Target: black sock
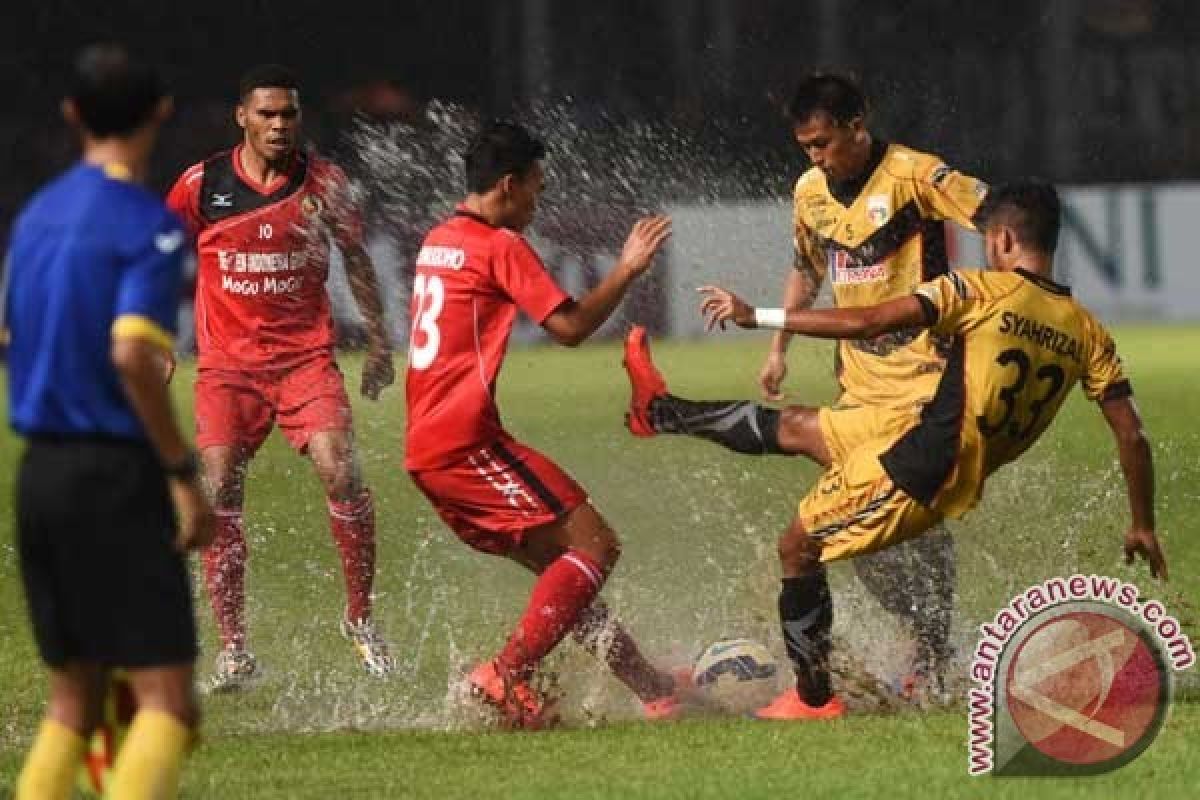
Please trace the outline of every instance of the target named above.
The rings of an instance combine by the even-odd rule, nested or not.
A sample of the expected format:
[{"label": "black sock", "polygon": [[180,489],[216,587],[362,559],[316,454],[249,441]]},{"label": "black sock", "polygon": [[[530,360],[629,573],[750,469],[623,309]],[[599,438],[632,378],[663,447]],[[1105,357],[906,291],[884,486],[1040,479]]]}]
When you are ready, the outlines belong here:
[{"label": "black sock", "polygon": [[832,602],[825,569],[822,565],[816,572],[803,576],[783,579],[779,600],[779,610],[786,648],[797,678],[796,687],[801,698],[809,705],[819,707],[829,701],[833,694],[828,667],[833,616]]},{"label": "black sock", "polygon": [[779,411],[746,401],[692,401],[670,395],[654,399],[650,409],[651,422],[658,433],[673,433],[690,435],[709,440],[737,452],[750,455],[781,454],[777,433],[780,417]]}]

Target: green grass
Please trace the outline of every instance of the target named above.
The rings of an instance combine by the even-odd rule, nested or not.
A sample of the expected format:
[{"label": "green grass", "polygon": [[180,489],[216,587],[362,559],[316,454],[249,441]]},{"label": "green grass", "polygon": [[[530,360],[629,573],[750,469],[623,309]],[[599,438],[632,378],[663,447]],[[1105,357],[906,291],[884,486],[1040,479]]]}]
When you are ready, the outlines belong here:
[{"label": "green grass", "polygon": [[[319,487],[308,466],[274,434],[252,465],[247,499],[250,643],[268,672],[261,687],[240,696],[205,699],[205,742],[187,769],[185,796],[195,798],[539,796],[754,797],[807,789],[815,796],[1120,797],[1151,785],[1159,797],[1190,797],[1199,783],[1200,705],[1179,702],[1157,744],[1137,761],[1115,774],[1081,781],[968,780],[964,714],[860,714],[830,726],[765,726],[739,720],[698,720],[658,727],[638,724],[631,699],[572,645],[564,646],[547,665],[561,674],[573,729],[538,735],[482,733],[447,689],[465,665],[497,649],[525,598],[530,581],[515,566],[470,552],[447,533],[402,470],[403,389],[395,388],[378,405],[356,400],[356,421],[364,470],[376,495],[380,531],[378,609],[400,663],[400,676],[382,685],[363,676],[334,628],[343,596]],[[635,441],[619,427],[626,391],[614,345],[577,350],[517,349],[510,356],[500,390],[501,410],[510,429],[569,468],[624,539],[624,557],[605,593],[652,655],[667,660],[689,657],[711,640],[731,633],[759,638],[781,653],[774,618],[774,541],[817,471],[799,460],[742,458],[681,437]],[[995,476],[979,509],[953,528],[959,545],[959,647],[971,648],[976,627],[1021,588],[1054,575],[1084,570],[1133,580],[1168,606],[1197,640],[1200,546],[1192,532],[1200,482],[1200,405],[1194,387],[1200,328],[1119,328],[1117,337],[1154,442],[1160,531],[1173,572],[1170,585],[1153,584],[1144,567],[1121,564],[1119,543],[1128,514],[1112,445],[1102,419],[1077,393],[1045,438],[1018,464]],[[25,620],[12,546],[11,513],[0,516],[0,798],[11,783],[44,701],[44,686]],[[764,340],[734,337],[656,345],[656,354],[677,393],[709,398],[751,396]],[[900,667],[909,644],[906,633],[861,593],[844,564],[834,569],[839,644],[883,677]],[[797,347],[790,382],[798,400],[819,404],[832,396],[827,346]],[[0,495],[9,498],[19,442],[0,432]],[[203,671],[209,669],[213,637],[207,609],[201,604]],[[174,384],[180,406],[191,411],[189,374]],[[356,361],[347,358],[348,386],[356,380]]]}]

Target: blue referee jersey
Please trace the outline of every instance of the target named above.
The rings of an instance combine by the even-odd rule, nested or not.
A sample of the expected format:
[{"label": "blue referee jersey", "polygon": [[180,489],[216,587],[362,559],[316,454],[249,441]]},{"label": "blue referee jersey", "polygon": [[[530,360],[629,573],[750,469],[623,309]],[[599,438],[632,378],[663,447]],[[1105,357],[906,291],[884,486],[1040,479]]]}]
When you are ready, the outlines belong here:
[{"label": "blue referee jersey", "polygon": [[171,351],[182,277],[184,233],[179,221],[155,195],[130,181],[126,169],[115,164],[106,168],[80,163],[39,191],[24,209],[14,225],[9,252],[2,327],[7,329],[9,409],[11,426],[24,435],[94,436],[145,439],[143,428],[126,397],[110,356],[113,337],[137,336]]}]

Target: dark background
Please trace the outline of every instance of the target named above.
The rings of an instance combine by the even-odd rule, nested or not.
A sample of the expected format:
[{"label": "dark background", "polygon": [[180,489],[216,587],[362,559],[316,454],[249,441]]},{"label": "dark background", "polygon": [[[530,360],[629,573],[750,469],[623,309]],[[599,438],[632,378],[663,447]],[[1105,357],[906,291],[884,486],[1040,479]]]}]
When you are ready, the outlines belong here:
[{"label": "dark background", "polygon": [[1200,167],[1200,4],[1186,0],[1017,0],[973,2],[870,0],[609,0],[587,3],[546,0],[479,2],[333,2],[254,0],[240,3],[96,2],[49,0],[38,3],[6,3],[0,13],[0,48],[6,91],[0,114],[0,235],[30,190],[74,159],[76,146],[57,115],[72,54],[83,44],[100,39],[120,39],[163,66],[177,97],[178,114],[165,132],[153,179],[163,189],[184,167],[237,138],[230,117],[238,75],[255,62],[278,61],[291,65],[303,78],[307,133],[334,153],[355,110],[383,119],[413,119],[434,97],[492,116],[544,104],[564,104],[575,123],[598,137],[636,123],[664,128],[746,179],[692,187],[684,164],[672,195],[784,196],[803,164],[779,111],[793,81],[812,67],[849,69],[861,78],[874,104],[873,128],[880,134],[941,154],[958,166],[989,180],[1030,173],[1073,184],[1195,180]]}]

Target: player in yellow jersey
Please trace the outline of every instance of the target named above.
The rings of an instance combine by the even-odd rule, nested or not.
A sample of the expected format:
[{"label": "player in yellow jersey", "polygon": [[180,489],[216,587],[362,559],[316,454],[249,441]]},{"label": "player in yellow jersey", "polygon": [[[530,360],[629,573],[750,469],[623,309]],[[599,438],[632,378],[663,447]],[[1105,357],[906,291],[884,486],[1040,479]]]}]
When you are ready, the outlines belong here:
[{"label": "player in yellow jersey", "polygon": [[840,716],[844,707],[831,688],[827,669],[832,613],[824,563],[871,553],[917,537],[947,516],[958,518],[978,504],[987,476],[1026,451],[1046,429],[1076,382],[1099,407],[1116,440],[1133,518],[1123,544],[1128,561],[1141,554],[1156,577],[1166,578],[1166,564],[1154,532],[1152,456],[1113,341],[1103,326],[1050,275],[1062,215],[1058,194],[1048,183],[1028,182],[992,189],[980,210],[990,271],[962,269],[922,283],[908,296],[860,309],[802,310],[754,309],[725,289],[704,286],[703,310],[711,325],[731,321],[745,328],[770,327],[819,338],[859,339],[902,331],[928,331],[949,341],[947,361],[932,397],[906,429],[863,443],[836,459],[801,503],[791,525],[778,542],[784,580],[779,604],[786,645],[797,675],[797,685],[756,714],[764,719],[807,719]]},{"label": "player in yellow jersey", "polygon": [[[784,289],[785,310],[809,307],[827,276],[837,307],[862,307],[910,294],[918,284],[948,272],[944,220],[973,229],[973,218],[987,190],[983,183],[952,169],[935,156],[872,136],[866,126],[868,103],[859,87],[845,77],[820,73],[801,81],[788,107],[795,139],[813,164],[796,182],[794,197],[794,263]],[[787,407],[778,412],[744,403],[693,406],[671,397],[660,403],[657,429],[633,410],[629,425],[634,434],[686,433],[707,438],[742,452],[805,454],[824,465],[840,459],[863,442],[905,428],[915,411],[932,396],[944,363],[945,342],[922,331],[902,331],[841,341],[836,356],[836,373],[843,393],[832,408]],[[918,543],[854,564],[860,579],[886,610],[909,619],[918,642],[912,674],[899,681],[902,694],[927,681],[937,684],[951,654],[950,627],[953,605],[955,562],[952,541],[943,529]],[[776,332],[759,379],[767,400],[780,401],[790,332]],[[755,418],[765,441],[740,448],[737,421],[748,414]],[[821,442],[820,449],[806,448],[809,442]]]}]

